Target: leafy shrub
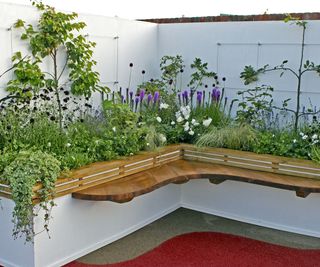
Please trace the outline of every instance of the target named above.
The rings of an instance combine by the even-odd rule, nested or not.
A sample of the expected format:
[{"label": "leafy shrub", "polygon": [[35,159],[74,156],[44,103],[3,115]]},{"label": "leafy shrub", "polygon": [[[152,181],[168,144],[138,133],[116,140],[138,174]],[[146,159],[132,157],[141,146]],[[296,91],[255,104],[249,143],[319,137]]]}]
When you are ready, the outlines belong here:
[{"label": "leafy shrub", "polygon": [[257,140],[253,147],[253,151],[257,153],[269,154],[289,157],[310,159],[311,148],[311,144],[303,133],[299,134],[292,131],[287,131],[284,130],[272,132],[268,131],[260,132],[258,133]]}]

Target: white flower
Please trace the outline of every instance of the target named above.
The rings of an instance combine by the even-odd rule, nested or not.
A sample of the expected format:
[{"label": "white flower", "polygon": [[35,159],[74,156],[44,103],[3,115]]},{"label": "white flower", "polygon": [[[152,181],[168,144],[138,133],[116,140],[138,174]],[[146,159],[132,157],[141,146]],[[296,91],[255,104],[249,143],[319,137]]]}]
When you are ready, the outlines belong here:
[{"label": "white flower", "polygon": [[192,129],[187,133],[192,136],[194,135],[194,131]]},{"label": "white flower", "polygon": [[159,134],[159,139],[161,143],[165,143],[167,141],[166,137],[162,134]]},{"label": "white flower", "polygon": [[212,118],[208,118],[207,120],[203,120],[203,124],[206,128],[207,127],[211,124],[212,120]]},{"label": "white flower", "polygon": [[171,125],[175,125],[175,122],[173,121],[171,121]]},{"label": "white flower", "polygon": [[48,142],[47,146],[50,147],[51,147],[51,142]]},{"label": "white flower", "polygon": [[114,127],[112,128],[113,132],[116,132],[116,127]]},{"label": "white flower", "polygon": [[316,134],[315,133],[312,137],[312,140],[318,139],[318,135]]},{"label": "white flower", "polygon": [[160,109],[166,109],[170,106],[169,105],[165,103],[161,103],[160,105]]},{"label": "white flower", "polygon": [[67,143],[66,146],[69,147],[72,145],[69,143]]},{"label": "white flower", "polygon": [[160,123],[162,122],[162,120],[159,116],[155,118],[157,119],[156,120]]},{"label": "white flower", "polygon": [[191,124],[195,126],[198,126],[200,124],[194,119],[192,119]]},{"label": "white flower", "polygon": [[191,110],[190,106],[182,106],[180,109],[180,110],[182,114],[186,120],[189,119],[191,111]]},{"label": "white flower", "polygon": [[186,122],[184,126],[184,130],[185,132],[189,131],[190,128],[189,123],[190,122]]},{"label": "white flower", "polygon": [[315,140],[311,143],[314,145],[320,142],[318,141],[320,140]]},{"label": "white flower", "polygon": [[298,141],[295,139],[294,138],[293,143],[296,143]]},{"label": "white flower", "polygon": [[178,124],[179,123],[183,121],[184,120],[183,117],[179,116],[177,119]]},{"label": "white flower", "polygon": [[303,134],[305,133],[301,132],[299,133],[301,137],[305,135]]},{"label": "white flower", "polygon": [[301,139],[305,140],[309,137],[306,135],[305,135],[301,137],[303,138]]},{"label": "white flower", "polygon": [[150,146],[150,144],[148,143],[146,143],[146,146]]},{"label": "white flower", "polygon": [[175,114],[176,118],[181,117],[181,112],[179,111],[178,110]]}]

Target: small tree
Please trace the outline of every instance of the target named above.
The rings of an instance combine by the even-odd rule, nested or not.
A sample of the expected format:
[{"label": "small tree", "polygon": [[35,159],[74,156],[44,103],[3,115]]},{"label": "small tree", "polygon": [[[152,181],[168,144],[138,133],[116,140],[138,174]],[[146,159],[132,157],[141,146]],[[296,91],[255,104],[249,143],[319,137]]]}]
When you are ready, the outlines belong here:
[{"label": "small tree", "polygon": [[[22,58],[21,53],[17,53],[13,58],[14,63],[17,61],[14,72],[16,77],[8,83],[7,90],[13,94],[21,94],[27,89],[29,94],[38,92],[42,88],[46,87],[45,92],[54,92],[59,114],[59,124],[62,129],[63,117],[61,98],[59,91],[60,88],[70,82],[71,93],[77,96],[83,95],[87,97],[91,96],[92,92],[98,91],[103,92],[108,89],[99,85],[100,80],[99,73],[92,69],[97,64],[92,58],[95,43],[87,40],[83,35],[75,33],[83,29],[87,25],[83,22],[74,22],[78,15],[76,13],[66,14],[61,12],[57,12],[54,8],[39,2],[31,2],[41,13],[40,18],[36,27],[26,23],[19,19],[14,25],[14,27],[24,29],[20,39],[28,41],[32,54],[30,57]],[[40,65],[47,57],[52,64],[51,71],[43,71]],[[65,57],[65,62],[59,69],[58,62],[58,58]],[[62,81],[62,78],[68,70],[68,81]]]},{"label": "small tree", "polygon": [[295,109],[288,108],[288,103],[289,99],[284,100],[282,108],[274,107],[274,108],[293,113],[294,117],[294,130],[297,131],[299,125],[299,121],[300,117],[307,115],[314,115],[320,112],[309,109],[305,112],[301,107],[301,102],[302,80],[303,75],[307,72],[315,72],[320,75],[320,65],[317,65],[309,60],[304,60],[305,44],[305,36],[306,32],[307,22],[294,18],[289,15],[284,21],[285,22],[294,21],[294,24],[300,27],[302,30],[301,49],[298,70],[295,70],[287,66],[288,60],[284,60],[281,64],[273,67],[266,65],[256,70],[251,66],[245,66],[244,70],[240,76],[244,81],[245,85],[258,81],[258,77],[259,75],[267,72],[280,71],[280,77],[286,72],[290,73],[295,77],[297,81],[296,88],[296,105]]}]

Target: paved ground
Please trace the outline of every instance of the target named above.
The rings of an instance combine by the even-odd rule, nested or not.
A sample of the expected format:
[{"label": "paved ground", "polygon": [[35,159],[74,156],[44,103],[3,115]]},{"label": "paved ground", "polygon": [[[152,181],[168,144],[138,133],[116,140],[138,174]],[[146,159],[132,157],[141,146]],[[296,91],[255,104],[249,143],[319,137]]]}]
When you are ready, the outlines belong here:
[{"label": "paved ground", "polygon": [[177,235],[190,232],[209,231],[228,233],[234,234],[285,246],[298,248],[315,249],[320,249],[320,238],[314,238],[271,229],[227,219],[220,217],[211,215],[182,208],[174,212],[135,232],[122,239],[115,242],[85,256],[79,259],[79,262],[96,264],[113,263],[134,258],[157,246],[166,240]]}]

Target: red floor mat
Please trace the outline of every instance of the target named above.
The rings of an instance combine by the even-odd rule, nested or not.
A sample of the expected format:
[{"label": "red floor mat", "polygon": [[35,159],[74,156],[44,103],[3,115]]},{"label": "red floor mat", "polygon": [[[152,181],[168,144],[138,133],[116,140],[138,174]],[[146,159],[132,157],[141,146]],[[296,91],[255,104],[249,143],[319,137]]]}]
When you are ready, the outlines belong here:
[{"label": "red floor mat", "polygon": [[95,267],[99,266],[104,267],[158,267],[156,266],[166,267],[246,267],[320,267],[320,250],[304,250],[284,247],[233,235],[220,233],[208,232],[195,232],[181,235],[173,238],[163,243],[154,249],[134,259],[128,261],[112,264],[95,265],[81,263],[76,261],[68,264],[64,267]]}]

